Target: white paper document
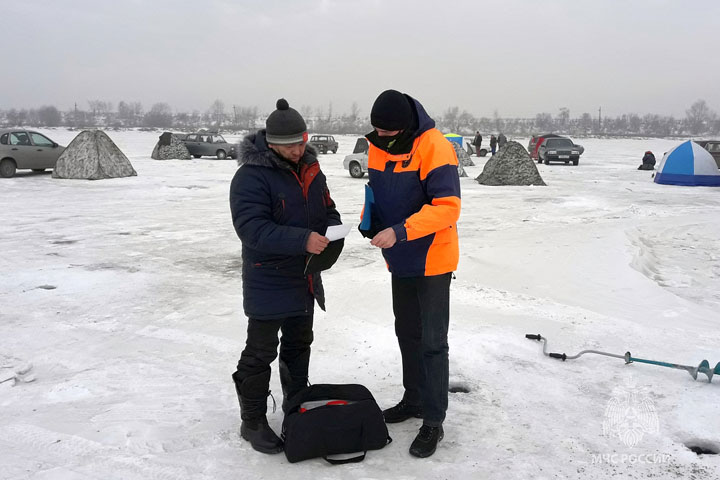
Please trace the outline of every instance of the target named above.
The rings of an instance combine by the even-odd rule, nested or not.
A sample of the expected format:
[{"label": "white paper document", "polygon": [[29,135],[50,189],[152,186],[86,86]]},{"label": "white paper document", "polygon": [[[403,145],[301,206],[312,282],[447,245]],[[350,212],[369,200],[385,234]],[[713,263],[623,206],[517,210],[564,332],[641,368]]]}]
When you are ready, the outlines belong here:
[{"label": "white paper document", "polygon": [[346,237],[349,233],[351,229],[351,224],[342,224],[338,225],[329,226],[325,235],[330,241],[334,241]]}]

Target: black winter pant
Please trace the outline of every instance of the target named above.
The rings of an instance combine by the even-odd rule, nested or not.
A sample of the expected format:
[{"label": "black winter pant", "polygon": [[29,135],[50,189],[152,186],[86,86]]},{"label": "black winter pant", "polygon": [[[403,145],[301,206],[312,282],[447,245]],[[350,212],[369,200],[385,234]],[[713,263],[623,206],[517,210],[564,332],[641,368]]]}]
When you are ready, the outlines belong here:
[{"label": "black winter pant", "polygon": [[404,400],[411,405],[422,405],[424,414],[424,425],[439,426],[444,421],[448,404],[449,361],[448,352],[449,302],[449,290],[452,273],[448,273],[436,276],[403,278],[392,276],[393,309],[395,317],[395,329],[402,357],[403,370]]},{"label": "black winter pant", "polygon": [[[248,323],[246,345],[237,366],[237,370],[232,376],[239,394],[247,400],[258,400],[258,411],[243,412],[243,417],[265,415],[266,398],[268,394],[271,371],[270,365],[278,355],[278,344],[280,344],[279,363],[280,377],[284,396],[287,398],[307,385],[309,362],[313,337],[313,315],[300,316],[271,320],[260,320],[249,318]],[[283,332],[279,341],[278,331]]]}]

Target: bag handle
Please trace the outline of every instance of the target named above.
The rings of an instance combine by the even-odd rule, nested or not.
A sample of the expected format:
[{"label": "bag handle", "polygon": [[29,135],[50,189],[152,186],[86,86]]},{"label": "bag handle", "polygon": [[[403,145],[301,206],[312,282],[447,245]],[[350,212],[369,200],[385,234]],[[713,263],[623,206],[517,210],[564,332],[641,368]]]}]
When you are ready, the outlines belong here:
[{"label": "bag handle", "polygon": [[364,460],[366,455],[367,451],[365,451],[361,454],[350,458],[340,459],[332,459],[327,456],[323,456],[324,460],[333,465],[338,465],[352,463],[358,463]]},{"label": "bag handle", "polygon": [[[330,458],[327,456],[323,456],[322,458],[329,463],[333,465],[337,465],[351,463],[358,463],[364,460],[366,455],[367,451],[365,451],[361,454],[350,458],[342,459],[338,459]],[[386,441],[386,446],[392,442],[392,438],[388,435]],[[339,454],[335,456],[342,455]]]}]

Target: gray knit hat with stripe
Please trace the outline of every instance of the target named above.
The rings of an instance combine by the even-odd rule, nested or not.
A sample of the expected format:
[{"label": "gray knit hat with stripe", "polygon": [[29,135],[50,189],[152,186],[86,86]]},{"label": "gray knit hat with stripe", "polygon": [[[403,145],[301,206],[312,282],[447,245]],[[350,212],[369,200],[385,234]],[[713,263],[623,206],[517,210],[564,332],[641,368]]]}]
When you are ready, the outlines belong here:
[{"label": "gray knit hat with stripe", "polygon": [[289,107],[288,103],[285,99],[281,98],[276,103],[277,110],[273,111],[268,117],[266,121],[266,140],[268,144],[275,144],[282,145],[299,143],[307,140],[307,127],[305,122],[301,115],[294,109]]}]

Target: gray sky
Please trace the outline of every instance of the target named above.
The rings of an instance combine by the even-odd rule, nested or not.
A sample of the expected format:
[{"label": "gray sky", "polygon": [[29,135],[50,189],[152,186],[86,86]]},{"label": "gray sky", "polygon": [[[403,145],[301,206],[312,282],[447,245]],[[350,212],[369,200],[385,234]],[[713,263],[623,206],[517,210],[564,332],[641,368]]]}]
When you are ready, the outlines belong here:
[{"label": "gray sky", "polygon": [[605,115],[658,113],[679,116],[697,99],[705,99],[713,110],[720,112],[720,0],[477,0],[473,1],[381,0],[113,0],[1,0],[6,58],[0,77],[0,108],[38,107],[52,103],[61,109],[88,108],[87,100],[142,102],[146,111],[156,102],[166,102],[178,110],[205,112],[216,98],[224,102],[228,111],[232,105],[255,106],[266,113],[274,109],[275,99],[285,96],[293,107],[333,105],[334,112],[348,111],[355,101],[366,116],[377,94],[393,87],[417,98],[436,116],[452,105],[478,116],[531,116],[542,111],[556,115],[560,107],[569,107],[572,118],[587,112],[595,116],[600,105]]}]

